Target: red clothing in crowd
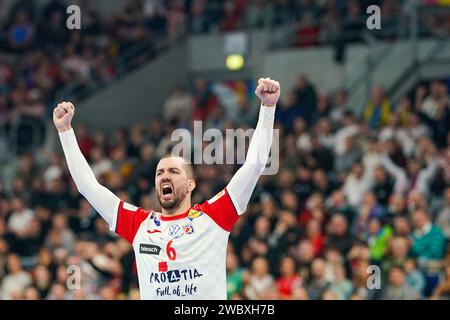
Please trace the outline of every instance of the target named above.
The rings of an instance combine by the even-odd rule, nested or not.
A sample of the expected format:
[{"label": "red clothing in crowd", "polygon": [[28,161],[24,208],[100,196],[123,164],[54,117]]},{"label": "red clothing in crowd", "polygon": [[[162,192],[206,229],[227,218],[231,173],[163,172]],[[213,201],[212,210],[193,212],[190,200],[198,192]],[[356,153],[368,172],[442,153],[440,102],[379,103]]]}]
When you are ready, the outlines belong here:
[{"label": "red clothing in crowd", "polygon": [[300,276],[297,274],[293,274],[292,276],[286,277],[281,276],[281,277],[277,279],[277,283],[278,291],[282,297],[289,298],[292,294],[293,289],[297,286],[299,286],[302,284],[302,280]]}]

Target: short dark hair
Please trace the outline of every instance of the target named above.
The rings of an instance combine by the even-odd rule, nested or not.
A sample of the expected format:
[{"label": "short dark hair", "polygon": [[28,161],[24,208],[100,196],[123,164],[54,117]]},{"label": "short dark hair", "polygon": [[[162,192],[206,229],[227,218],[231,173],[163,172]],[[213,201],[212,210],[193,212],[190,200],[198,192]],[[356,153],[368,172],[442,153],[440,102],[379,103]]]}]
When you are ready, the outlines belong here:
[{"label": "short dark hair", "polygon": [[175,156],[171,154],[167,154],[162,157],[161,158],[160,160],[168,158],[180,158],[184,160],[184,168],[189,179],[195,179],[194,169],[192,163],[187,159],[183,157],[179,156]]}]

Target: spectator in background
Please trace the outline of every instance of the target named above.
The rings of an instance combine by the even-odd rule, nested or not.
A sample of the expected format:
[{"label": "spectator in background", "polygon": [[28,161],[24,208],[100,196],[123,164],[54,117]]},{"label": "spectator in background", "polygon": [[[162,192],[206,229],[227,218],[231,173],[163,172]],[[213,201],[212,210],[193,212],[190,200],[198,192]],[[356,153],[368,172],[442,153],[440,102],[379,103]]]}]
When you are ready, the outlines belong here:
[{"label": "spectator in background", "polygon": [[408,97],[404,97],[402,98],[401,98],[397,108],[397,112],[399,120],[400,125],[404,127],[405,126],[407,126],[410,117],[413,112],[411,101]]},{"label": "spectator in background", "polygon": [[365,19],[362,15],[361,3],[357,0],[349,0],[347,7],[347,14],[344,20],[343,24],[343,29],[345,37],[344,40],[345,43],[349,43],[359,41],[362,39],[362,34],[365,27]]},{"label": "spectator in background", "polygon": [[0,278],[1,280],[6,273],[7,255],[10,251],[10,247],[14,240],[15,240],[13,235],[7,232],[6,224],[4,219],[3,219],[0,214]]},{"label": "spectator in background", "polygon": [[450,187],[445,188],[444,197],[444,203],[440,209],[438,211],[436,218],[436,222],[437,226],[441,228],[442,231],[447,239],[450,239]]},{"label": "spectator in background", "polygon": [[271,16],[271,20],[274,25],[282,25],[293,20],[294,18],[295,6],[293,2],[288,0],[278,0],[273,3],[269,3],[269,5],[271,5],[270,9],[269,9],[272,14]]},{"label": "spectator in background", "polygon": [[217,106],[219,102],[217,97],[213,94],[210,88],[204,79],[199,78],[195,80],[194,86],[194,93],[193,102],[194,106],[193,117],[195,120],[199,120],[203,121],[207,119],[212,112]]},{"label": "spectator in background", "polygon": [[410,287],[406,281],[406,275],[404,269],[396,266],[391,269],[389,273],[389,284],[383,291],[382,299],[387,300],[415,300],[419,299],[419,295],[417,291]]},{"label": "spectator in background", "polygon": [[321,298],[323,293],[329,288],[330,284],[326,278],[325,269],[325,261],[321,258],[316,258],[311,265],[311,276],[307,284],[308,296],[313,300],[317,300]]},{"label": "spectator in background", "polygon": [[12,212],[8,220],[8,229],[16,235],[20,237],[25,235],[26,231],[34,216],[34,211],[26,207],[23,199],[19,198],[14,198],[11,204]]},{"label": "spectator in background", "polygon": [[183,36],[184,36],[187,30],[187,19],[186,14],[181,3],[175,1],[169,3],[169,7],[167,13],[167,32],[169,39],[169,43],[173,43],[179,40]]},{"label": "spectator in background", "polygon": [[416,95],[415,106],[417,111],[424,122],[430,127],[433,132],[433,139],[439,147],[444,147],[446,142],[446,136],[449,131],[448,127],[448,123],[450,120],[450,98],[448,94],[448,90],[447,85],[439,81],[433,81],[430,85],[430,94],[425,98],[426,90],[423,86],[419,86],[416,90]]},{"label": "spectator in background", "polygon": [[445,90],[446,86],[439,81],[432,81],[430,84],[430,88],[429,95],[425,96],[426,94],[426,88],[423,86],[419,86],[416,90],[416,98],[415,103],[416,111],[420,113],[428,119],[428,120],[435,121],[438,119],[439,109],[448,105],[448,100],[449,98]]},{"label": "spectator in background", "polygon": [[269,274],[268,263],[266,259],[262,257],[258,257],[253,260],[251,270],[251,274],[245,285],[244,290],[246,297],[251,300],[258,300],[266,298],[266,292],[268,292],[270,288],[274,286],[275,282],[272,275]]},{"label": "spectator in background", "polygon": [[333,272],[334,270],[334,278],[332,281],[329,289],[337,295],[337,299],[343,300],[347,300],[350,298],[353,291],[353,285],[350,280],[346,276],[346,271],[344,266],[341,264],[335,266]]},{"label": "spectator in background", "polygon": [[372,94],[370,99],[367,103],[364,109],[363,113],[363,117],[366,123],[373,129],[377,129],[383,127],[388,121],[389,117],[391,113],[391,103],[389,98],[385,95],[384,90],[381,86],[377,85],[372,88]]},{"label": "spectator in background", "polygon": [[15,254],[9,254],[7,258],[7,269],[8,273],[3,279],[0,286],[1,300],[20,299],[26,287],[31,284],[32,280],[30,276],[27,272],[22,269],[21,260],[19,256]]},{"label": "spectator in background", "polygon": [[164,106],[163,115],[165,121],[169,123],[173,121],[179,125],[177,126],[186,126],[191,118],[193,109],[192,104],[192,98],[186,91],[182,86],[177,86],[174,91],[165,102]]},{"label": "spectator in background", "polygon": [[418,209],[412,213],[412,221],[414,226],[413,235],[413,241],[411,249],[411,254],[418,259],[419,268],[426,268],[428,262],[440,260],[444,257],[445,251],[446,239],[439,226],[433,224],[429,217],[429,213],[424,209]]},{"label": "spectator in background", "polygon": [[345,179],[343,187],[343,191],[351,206],[356,207],[360,205],[363,198],[364,193],[370,190],[372,186],[373,177],[373,173],[371,168],[364,168],[361,162],[357,162],[352,165],[351,170]]},{"label": "spectator in background", "polygon": [[297,100],[297,96],[295,91],[291,90],[287,92],[283,103],[281,103],[276,114],[276,119],[283,127],[287,132],[291,132],[293,128],[294,119],[299,118],[304,116],[303,109],[299,104]]},{"label": "spectator in background", "polygon": [[269,21],[268,11],[269,7],[268,5],[268,1],[264,0],[251,0],[247,6],[246,15],[247,13],[246,20],[246,25],[250,28],[260,28],[265,26]]},{"label": "spectator in background", "polygon": [[227,274],[226,278],[227,284],[227,299],[234,299],[241,298],[241,293],[244,286],[244,277],[248,276],[239,266],[239,262],[238,258],[234,252],[228,252],[226,263]]},{"label": "spectator in background", "polygon": [[404,266],[407,260],[410,247],[410,242],[407,238],[400,236],[396,236],[392,238],[389,244],[389,252],[386,256],[386,258],[382,261],[381,265],[381,269],[383,273],[383,278],[384,282],[387,281],[389,272],[394,266]]},{"label": "spectator in background", "polygon": [[248,245],[251,250],[255,255],[259,256],[263,256],[267,254],[269,249],[268,244],[269,237],[271,230],[270,222],[268,218],[264,216],[261,216],[257,218],[254,226],[254,230],[253,234],[248,241]]},{"label": "spectator in background", "polygon": [[313,246],[314,252],[314,256],[317,257],[321,256],[323,254],[325,247],[325,242],[326,238],[321,229],[321,224],[320,220],[314,218],[310,220],[309,220],[306,225],[306,236],[311,242]]},{"label": "spectator in background", "polygon": [[234,1],[228,1],[224,3],[223,12],[223,16],[219,25],[219,30],[226,32],[231,32],[239,29],[242,25],[243,24],[242,17],[237,7],[237,3]]},{"label": "spectator in background", "polygon": [[49,236],[46,240],[47,244],[56,248],[64,248],[67,252],[72,253],[74,250],[75,240],[75,236],[72,230],[68,228],[66,213],[60,212],[55,214],[52,218],[52,227],[50,230]]},{"label": "spectator in background", "polygon": [[206,6],[206,0],[195,0],[191,2],[191,11],[192,17],[189,21],[190,25],[189,26],[189,31],[193,33],[201,33],[208,32],[211,27],[210,22],[211,19],[208,13]]},{"label": "spectator in background", "polygon": [[313,14],[308,13],[304,13],[301,18],[300,22],[300,26],[297,32],[297,40],[295,44],[296,46],[301,48],[314,46],[318,44],[320,33],[320,27],[315,18]]},{"label": "spectator in background", "polygon": [[371,218],[368,223],[367,233],[366,238],[368,244],[371,252],[371,259],[378,263],[384,256],[387,250],[388,243],[391,237],[392,237],[393,231],[391,227],[387,225],[382,225],[379,218]]},{"label": "spectator in background", "polygon": [[348,101],[348,92],[344,89],[340,89],[334,94],[334,98],[330,112],[329,117],[333,124],[336,126],[340,125],[344,117],[345,113],[349,110]]},{"label": "spectator in background", "polygon": [[18,11],[15,17],[14,23],[11,26],[8,31],[8,35],[9,45],[12,50],[17,51],[21,51],[29,48],[33,45],[34,37],[35,39],[36,28],[35,24],[31,21],[29,16],[26,11]]},{"label": "spectator in background", "polygon": [[28,286],[25,290],[23,295],[23,299],[26,300],[40,300],[42,296],[39,293],[37,289],[31,286]]},{"label": "spectator in background", "polygon": [[406,273],[406,280],[407,284],[417,292],[418,292],[421,297],[422,297],[422,293],[425,288],[426,282],[425,284],[425,279],[422,273],[417,268],[417,266],[415,260],[411,258],[408,258],[404,264],[404,269]]},{"label": "spectator in background", "polygon": [[292,298],[293,290],[294,288],[302,285],[302,280],[300,276],[296,272],[296,264],[295,260],[291,257],[286,257],[282,258],[280,265],[280,272],[281,276],[277,280],[277,285],[279,294],[281,299],[286,299],[288,300]]},{"label": "spectator in background", "polygon": [[42,19],[45,21],[50,21],[51,17],[56,13],[58,13],[64,15],[66,12],[66,7],[62,2],[61,4],[61,0],[50,0],[43,9],[42,14]]},{"label": "spectator in background", "polygon": [[439,300],[450,300],[450,264],[447,263],[447,265],[445,268],[444,276],[443,278],[435,289],[431,297],[431,299]]},{"label": "spectator in background", "polygon": [[297,102],[300,107],[303,111],[304,118],[309,125],[313,119],[313,115],[316,113],[317,107],[317,95],[315,87],[312,85],[306,75],[304,74],[298,77],[297,85],[295,89],[297,97]]},{"label": "spectator in background", "polygon": [[[325,211],[324,204],[324,199],[323,195],[317,192],[312,194],[307,201],[305,205],[305,210],[300,213],[299,218],[299,226],[303,228],[307,227],[308,223],[313,220],[315,220],[321,225],[326,221],[327,215]],[[319,253],[321,249],[320,246],[321,239],[315,237],[319,236],[317,230],[311,234],[305,235],[312,240],[315,248],[315,252]],[[292,195],[294,194],[288,193]],[[312,228],[314,229],[314,225]]]},{"label": "spectator in background", "polygon": [[299,241],[296,252],[296,258],[298,262],[298,268],[300,276],[304,279],[309,279],[310,273],[311,265],[314,259],[314,249],[312,244],[310,240],[305,239]]},{"label": "spectator in background", "polygon": [[52,285],[49,295],[45,298],[48,300],[65,300],[66,296],[66,289],[64,285],[57,283],[56,283]]},{"label": "spectator in background", "polygon": [[354,236],[349,232],[347,219],[341,214],[335,214],[331,219],[328,225],[327,231],[327,235],[326,246],[331,247],[338,249],[341,254],[346,255],[354,243],[355,241]]},{"label": "spectator in background", "polygon": [[337,156],[334,161],[335,171],[338,175],[342,175],[350,170],[353,164],[360,161],[362,157],[362,153],[360,149],[353,136],[348,136],[345,141],[345,152],[342,154]]},{"label": "spectator in background", "polygon": [[268,257],[270,265],[270,269],[278,271],[277,269],[282,256],[286,254],[286,252],[295,251],[293,248],[298,241],[301,235],[301,228],[299,228],[296,215],[292,211],[286,210],[282,210],[279,214],[279,218],[275,226],[273,231],[268,239],[269,249]]}]

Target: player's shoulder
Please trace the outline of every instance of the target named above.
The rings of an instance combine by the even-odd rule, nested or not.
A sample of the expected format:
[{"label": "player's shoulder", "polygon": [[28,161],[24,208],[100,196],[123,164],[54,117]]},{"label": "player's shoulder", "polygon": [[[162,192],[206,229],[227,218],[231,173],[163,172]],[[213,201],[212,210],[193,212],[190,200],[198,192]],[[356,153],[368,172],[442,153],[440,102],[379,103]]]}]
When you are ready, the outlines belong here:
[{"label": "player's shoulder", "polygon": [[229,232],[234,224],[238,218],[238,214],[226,188],[224,188],[209,199],[200,204],[194,206],[191,215],[198,216],[204,213],[210,217],[215,223],[223,229]]},{"label": "player's shoulder", "polygon": [[127,202],[122,200],[121,202],[120,200],[119,208],[120,210],[124,210],[132,213],[132,212],[136,213],[149,215],[153,213],[154,210],[151,209],[147,210],[141,207],[136,206]]},{"label": "player's shoulder", "polygon": [[153,217],[157,216],[157,212],[155,210],[151,209],[145,209],[141,207],[136,206],[125,201],[121,201],[119,207],[119,211],[118,209],[119,216],[126,216],[133,221],[137,223],[138,221],[143,222],[148,218],[152,219]]}]

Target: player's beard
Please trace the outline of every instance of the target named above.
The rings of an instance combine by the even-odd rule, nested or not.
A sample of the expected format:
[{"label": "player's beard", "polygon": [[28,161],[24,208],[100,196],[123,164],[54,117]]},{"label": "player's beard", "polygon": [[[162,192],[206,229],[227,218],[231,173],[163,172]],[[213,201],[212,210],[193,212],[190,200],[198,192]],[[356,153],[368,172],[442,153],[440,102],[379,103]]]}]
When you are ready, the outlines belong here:
[{"label": "player's beard", "polygon": [[162,208],[163,208],[170,211],[177,209],[186,196],[187,195],[186,188],[187,187],[180,187],[180,189],[176,191],[174,187],[173,190],[174,199],[168,200],[163,200],[162,197],[162,191],[159,191],[158,198],[158,200]]}]

